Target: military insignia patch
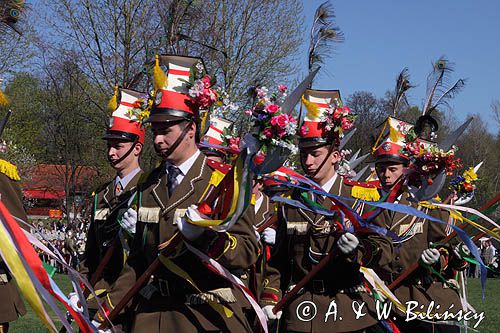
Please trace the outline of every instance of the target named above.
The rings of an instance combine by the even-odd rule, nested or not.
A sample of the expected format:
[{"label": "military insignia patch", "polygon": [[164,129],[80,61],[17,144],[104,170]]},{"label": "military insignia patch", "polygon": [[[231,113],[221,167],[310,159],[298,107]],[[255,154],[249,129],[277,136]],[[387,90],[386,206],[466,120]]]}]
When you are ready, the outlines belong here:
[{"label": "military insignia patch", "polygon": [[162,97],[162,91],[158,91],[155,96],[155,105],[159,105],[161,103]]}]

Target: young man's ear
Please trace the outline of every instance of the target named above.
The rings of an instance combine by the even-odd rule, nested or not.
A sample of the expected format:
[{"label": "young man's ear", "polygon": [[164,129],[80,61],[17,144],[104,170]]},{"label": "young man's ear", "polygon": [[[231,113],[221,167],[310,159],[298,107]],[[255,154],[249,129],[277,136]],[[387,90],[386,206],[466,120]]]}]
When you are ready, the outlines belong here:
[{"label": "young man's ear", "polygon": [[134,147],[134,152],[135,156],[139,156],[141,154],[143,147],[144,146],[140,143],[136,143]]},{"label": "young man's ear", "polygon": [[190,127],[188,133],[189,138],[194,138],[196,134],[196,125],[194,121],[190,122],[188,126]]},{"label": "young man's ear", "polygon": [[339,151],[338,150],[334,150],[331,154],[330,159],[332,163],[333,166],[341,160],[341,155]]}]

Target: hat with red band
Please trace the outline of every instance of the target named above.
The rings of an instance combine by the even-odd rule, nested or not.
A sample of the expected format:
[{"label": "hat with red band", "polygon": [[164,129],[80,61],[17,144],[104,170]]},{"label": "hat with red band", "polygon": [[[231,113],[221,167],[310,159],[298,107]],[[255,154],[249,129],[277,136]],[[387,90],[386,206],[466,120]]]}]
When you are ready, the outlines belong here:
[{"label": "hat with red band", "polygon": [[389,162],[396,162],[405,164],[409,162],[409,157],[402,152],[402,149],[405,145],[405,136],[413,126],[412,124],[397,119],[392,117],[388,117],[381,132],[377,141],[372,149],[372,154],[374,157],[376,163]]},{"label": "hat with red band", "polygon": [[299,149],[310,147],[321,146],[329,144],[337,144],[343,136],[343,133],[353,127],[353,123],[356,117],[347,107],[343,106],[339,90],[319,90],[307,89],[302,97],[302,102],[305,107],[307,112],[300,130],[299,145]]},{"label": "hat with red band", "polygon": [[[222,146],[226,145],[223,135],[224,131],[229,131],[233,123],[229,121],[222,118],[214,117],[210,117],[210,123],[209,127],[207,131],[200,141],[211,145],[217,145]],[[207,155],[225,156],[225,151],[218,149],[214,147],[203,147],[203,146],[199,148]]]},{"label": "hat with red band", "polygon": [[113,112],[110,121],[109,128],[107,129],[103,139],[108,140],[113,140],[136,141],[144,144],[145,129],[140,120],[136,116],[134,110],[140,109],[144,101],[145,95],[144,93],[129,89],[118,88],[120,93],[120,99],[116,108]]},{"label": "hat with red band", "polygon": [[[155,96],[153,106],[148,121],[151,122],[178,122],[184,120],[198,119],[198,106],[189,95],[190,82],[191,73],[200,65],[204,70],[204,66],[201,58],[175,55],[162,55],[156,57],[156,63],[154,69],[154,74]],[[167,74],[165,75],[160,66],[167,68]]]}]

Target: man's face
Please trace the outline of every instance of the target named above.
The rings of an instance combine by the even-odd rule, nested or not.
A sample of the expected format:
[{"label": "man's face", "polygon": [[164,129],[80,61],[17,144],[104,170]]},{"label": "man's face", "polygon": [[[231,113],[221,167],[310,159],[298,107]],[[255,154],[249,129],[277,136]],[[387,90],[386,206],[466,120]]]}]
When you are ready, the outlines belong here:
[{"label": "man's face", "polygon": [[405,167],[403,164],[396,162],[385,162],[381,163],[377,163],[375,169],[376,167],[376,172],[381,184],[382,188],[386,190],[391,190],[401,177],[404,173]]},{"label": "man's face", "polygon": [[[107,140],[107,154],[108,160],[111,164],[115,170],[122,170],[131,165],[134,160],[138,158],[142,149],[142,144],[136,144],[131,152],[124,158],[122,157],[127,154],[134,144],[133,142],[129,142],[120,140]],[[123,160],[119,160],[123,158]]]},{"label": "man's face", "polygon": [[[300,154],[301,162],[305,172],[307,176],[311,178],[316,182],[320,183],[324,181],[328,181],[334,175],[335,171],[335,164],[339,162],[341,158],[341,156],[338,150],[334,150],[328,157],[329,146],[323,146],[321,147],[317,147],[305,148],[301,149]],[[320,168],[326,158],[327,160],[324,165]]]},{"label": "man's face", "polygon": [[[164,123],[160,123],[152,122],[152,129],[154,140],[155,151],[164,158],[175,161],[183,158],[184,154],[187,150],[188,146],[194,144],[195,128],[193,124],[179,123],[171,125],[168,125]],[[169,156],[165,156],[168,150],[174,145],[185,129],[185,125],[190,127],[178,145]]]}]

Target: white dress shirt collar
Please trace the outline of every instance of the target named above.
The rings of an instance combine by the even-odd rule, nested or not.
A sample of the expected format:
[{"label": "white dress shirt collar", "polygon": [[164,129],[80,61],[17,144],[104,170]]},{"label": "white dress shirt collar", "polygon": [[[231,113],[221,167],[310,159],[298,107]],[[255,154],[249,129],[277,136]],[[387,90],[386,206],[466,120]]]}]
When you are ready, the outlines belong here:
[{"label": "white dress shirt collar", "polygon": [[[179,174],[176,178],[179,184],[180,184],[183,179],[185,176],[189,171],[199,156],[201,152],[197,149],[195,153],[189,158],[185,161],[176,167],[180,170]],[[168,166],[172,164],[168,161],[166,164],[167,171],[168,170]]]},{"label": "white dress shirt collar", "polygon": [[121,185],[123,191],[127,186],[128,184],[141,170],[140,166],[128,174],[122,178],[121,179],[119,175],[116,176],[115,180],[115,184],[116,186],[119,182]]},{"label": "white dress shirt collar", "polygon": [[335,173],[333,177],[326,183],[322,186],[323,191],[327,193],[329,193],[331,190],[337,178],[337,173]]}]

